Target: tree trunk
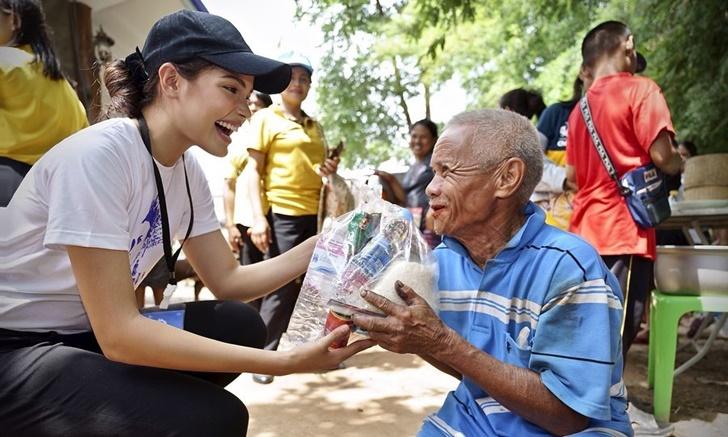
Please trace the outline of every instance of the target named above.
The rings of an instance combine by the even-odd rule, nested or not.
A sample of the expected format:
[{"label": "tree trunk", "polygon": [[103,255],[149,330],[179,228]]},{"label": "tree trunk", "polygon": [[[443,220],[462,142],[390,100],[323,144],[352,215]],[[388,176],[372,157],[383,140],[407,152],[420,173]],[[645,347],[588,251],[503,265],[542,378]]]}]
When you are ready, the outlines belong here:
[{"label": "tree trunk", "polygon": [[408,130],[410,130],[412,126],[412,123],[408,107],[404,93],[404,88],[401,82],[401,75],[398,66],[397,62],[396,57],[391,57],[394,70],[395,80],[395,91],[399,98],[401,106],[405,116]]},{"label": "tree trunk", "polygon": [[423,84],[424,88],[425,110],[425,118],[429,120],[431,120],[431,116],[430,97],[431,99],[430,86],[427,84]]}]

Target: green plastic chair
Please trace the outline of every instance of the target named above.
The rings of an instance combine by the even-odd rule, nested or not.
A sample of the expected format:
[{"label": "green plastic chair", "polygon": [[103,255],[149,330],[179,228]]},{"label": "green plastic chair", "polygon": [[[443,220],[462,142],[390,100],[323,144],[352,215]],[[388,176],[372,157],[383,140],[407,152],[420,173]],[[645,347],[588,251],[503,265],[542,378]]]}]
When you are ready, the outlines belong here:
[{"label": "green plastic chair", "polygon": [[[669,423],[673,383],[673,377],[686,369],[685,364],[675,372],[675,362],[679,319],[688,312],[715,312],[728,313],[728,295],[685,295],[663,294],[658,290],[654,290],[651,297],[648,360],[648,385],[654,388],[653,394],[654,414],[656,420],[660,423]],[[690,365],[700,359],[707,351],[709,344],[702,351],[692,359]],[[726,320],[724,315],[721,320]]]}]

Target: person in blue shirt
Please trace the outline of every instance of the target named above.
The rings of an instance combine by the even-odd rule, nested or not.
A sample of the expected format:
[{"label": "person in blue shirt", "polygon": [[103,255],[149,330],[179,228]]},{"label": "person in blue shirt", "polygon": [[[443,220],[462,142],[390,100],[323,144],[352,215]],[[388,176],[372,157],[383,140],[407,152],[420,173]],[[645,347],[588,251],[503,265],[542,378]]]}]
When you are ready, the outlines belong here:
[{"label": "person in blue shirt", "polygon": [[400,353],[415,353],[461,382],[438,411],[425,419],[418,436],[508,436],[587,435],[632,436],[622,375],[621,339],[622,297],[619,285],[590,244],[576,236],[545,224],[543,211],[527,200],[541,176],[543,159],[534,126],[518,114],[501,110],[482,110],[458,114],[447,126],[436,144],[431,163],[436,176],[427,188],[436,232],[445,238],[435,251],[439,266],[440,314],[436,314],[416,292],[399,281],[395,288],[406,304],[398,305],[371,291],[362,291],[362,297],[388,314],[383,318],[354,315],[353,323],[368,331],[372,339],[385,349]]}]

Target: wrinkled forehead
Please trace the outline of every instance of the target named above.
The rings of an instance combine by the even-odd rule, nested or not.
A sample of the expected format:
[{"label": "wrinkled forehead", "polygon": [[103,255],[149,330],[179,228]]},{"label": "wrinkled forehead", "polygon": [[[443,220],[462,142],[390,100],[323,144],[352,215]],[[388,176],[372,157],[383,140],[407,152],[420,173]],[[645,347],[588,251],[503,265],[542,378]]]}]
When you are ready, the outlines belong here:
[{"label": "wrinkled forehead", "polygon": [[475,132],[473,127],[468,125],[448,125],[438,139],[434,147],[432,159],[432,164],[456,161],[463,162],[471,162],[475,160],[477,155],[473,141]]}]

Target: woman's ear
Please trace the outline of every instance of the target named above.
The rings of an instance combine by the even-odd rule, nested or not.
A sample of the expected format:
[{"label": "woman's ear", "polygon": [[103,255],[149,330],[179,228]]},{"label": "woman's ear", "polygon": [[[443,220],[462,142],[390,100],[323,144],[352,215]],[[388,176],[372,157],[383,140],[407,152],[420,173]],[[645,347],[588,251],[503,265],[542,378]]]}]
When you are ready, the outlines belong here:
[{"label": "woman's ear", "polygon": [[175,98],[179,95],[181,82],[182,78],[174,65],[168,62],[160,66],[157,73],[159,77],[160,94],[166,97]]},{"label": "woman's ear", "polygon": [[525,162],[518,158],[510,158],[501,165],[501,169],[497,173],[495,181],[496,184],[494,196],[497,198],[509,198],[516,194],[522,185],[525,175]]}]

